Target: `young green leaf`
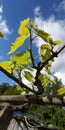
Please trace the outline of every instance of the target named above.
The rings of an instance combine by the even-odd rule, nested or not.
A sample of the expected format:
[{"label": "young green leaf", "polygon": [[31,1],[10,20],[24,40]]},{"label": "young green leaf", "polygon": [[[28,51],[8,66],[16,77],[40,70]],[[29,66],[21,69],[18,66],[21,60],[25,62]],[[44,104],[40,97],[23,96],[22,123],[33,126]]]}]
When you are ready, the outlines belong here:
[{"label": "young green leaf", "polygon": [[46,32],[42,30],[34,28],[34,29],[38,36],[40,36],[45,42],[49,42],[49,36],[51,35]]},{"label": "young green leaf", "polygon": [[29,37],[29,29],[27,28],[30,24],[30,19],[28,18],[26,19],[20,23],[20,26],[18,30],[18,34],[22,36],[23,35],[28,35]]},{"label": "young green leaf", "polygon": [[40,47],[43,49],[51,49],[51,46],[48,44],[44,44]]},{"label": "young green leaf", "polygon": [[39,78],[43,86],[47,86],[49,82],[49,80],[50,80],[48,76],[44,74],[45,75],[41,74],[40,73]]},{"label": "young green leaf", "polygon": [[36,26],[36,22],[34,20],[34,24],[33,22],[32,26],[34,29]]},{"label": "young green leaf", "polygon": [[48,44],[45,44],[41,45],[41,46],[39,50],[39,54],[41,58],[42,62],[43,61],[49,57],[51,56],[51,52],[50,49],[51,51],[51,46]]},{"label": "young green leaf", "polygon": [[11,61],[14,63],[16,63],[16,65],[23,65],[31,63],[31,60],[29,59],[30,57],[30,53],[27,51],[23,51],[25,52],[20,52],[16,54],[11,57]]},{"label": "young green leaf", "polygon": [[12,62],[10,61],[2,61],[4,62],[0,62],[0,66],[1,66],[7,70],[7,71],[11,73],[12,66],[11,65]]},{"label": "young green leaf", "polygon": [[65,95],[65,88],[62,88],[58,89],[58,94],[61,95]]},{"label": "young green leaf", "polygon": [[17,49],[24,44],[25,40],[29,37],[29,30],[27,26],[30,24],[30,19],[28,19],[30,18],[26,19],[22,22],[21,23],[20,28],[19,26],[18,32],[20,36],[17,38],[16,38],[15,42],[12,43],[11,46],[10,52],[8,54],[12,53]]},{"label": "young green leaf", "polygon": [[58,40],[53,42],[55,46],[56,45],[61,44],[61,42],[62,41]]},{"label": "young green leaf", "polygon": [[11,44],[11,48],[9,53],[8,54],[12,53],[16,50],[21,46],[23,45],[25,40],[26,40],[28,36],[25,35],[21,36],[15,39],[17,40],[15,42]]},{"label": "young green leaf", "polygon": [[25,71],[24,76],[25,78],[31,82],[33,82],[34,77],[33,76],[29,71]]}]

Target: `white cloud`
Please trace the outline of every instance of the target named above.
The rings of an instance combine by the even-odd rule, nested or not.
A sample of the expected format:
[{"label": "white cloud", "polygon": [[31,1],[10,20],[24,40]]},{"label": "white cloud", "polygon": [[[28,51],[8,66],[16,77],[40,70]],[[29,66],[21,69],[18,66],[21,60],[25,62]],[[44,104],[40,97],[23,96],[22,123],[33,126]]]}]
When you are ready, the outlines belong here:
[{"label": "white cloud", "polygon": [[34,14],[39,16],[40,14],[40,6],[39,5],[35,7],[37,8],[34,9]]},{"label": "white cloud", "polygon": [[[55,40],[61,40],[62,44],[63,43],[65,42],[65,19],[63,20],[56,19],[54,15],[50,16],[49,18],[45,19],[41,16],[36,16],[36,14],[34,20],[36,21],[37,25],[37,27],[49,33],[50,35],[51,33],[52,38]],[[51,68],[52,72],[54,72],[59,79],[59,77],[62,78],[62,82],[65,84],[64,78],[65,76],[65,50],[62,51],[64,52],[60,54],[58,58],[56,58],[54,64],[53,62],[52,69]],[[34,44],[38,47],[40,47],[42,43],[43,45],[44,41],[40,40],[42,39],[40,38],[35,40],[36,44]],[[39,11],[40,13],[40,10]]]},{"label": "white cloud", "polygon": [[56,60],[55,61],[52,65],[51,71],[55,73],[53,74],[57,77],[59,78],[57,79],[61,79],[63,84],[65,85],[65,59],[64,61],[65,57],[65,53],[61,53],[59,57],[54,59]]},{"label": "white cloud", "polygon": [[[50,35],[51,33],[51,37],[55,40],[59,40],[58,39],[62,41],[63,43],[65,40],[65,20],[59,20],[55,19],[55,16],[53,15],[51,16],[47,19],[46,20],[41,17],[39,17],[35,16],[35,20],[37,24],[37,27],[49,33]],[[36,40],[38,48],[43,42],[42,40],[38,39],[39,40]]]},{"label": "white cloud", "polygon": [[6,35],[11,34],[11,31],[10,31],[8,26],[7,23],[6,19],[4,19],[2,14],[3,12],[3,7],[4,6],[0,5],[0,32],[1,30],[3,34]]},{"label": "white cloud", "polygon": [[7,21],[3,19],[1,20],[0,21],[0,29],[2,32],[2,33],[6,35],[11,33],[8,26],[6,22]]},{"label": "white cloud", "polygon": [[65,84],[65,73],[63,73],[60,71],[59,71],[54,74],[60,81],[60,78],[63,84],[64,86]]},{"label": "white cloud", "polygon": [[58,5],[58,9],[65,11],[65,0],[61,0],[63,1]]},{"label": "white cloud", "polygon": [[52,69],[51,67],[52,72],[56,72],[59,71],[63,73],[65,72],[65,53],[61,53],[56,59],[55,57],[55,61],[52,65]]},{"label": "white cloud", "polygon": [[57,6],[54,2],[53,5],[54,6],[52,6],[56,12],[57,11],[60,12],[61,11],[65,11],[65,0],[62,0]]}]

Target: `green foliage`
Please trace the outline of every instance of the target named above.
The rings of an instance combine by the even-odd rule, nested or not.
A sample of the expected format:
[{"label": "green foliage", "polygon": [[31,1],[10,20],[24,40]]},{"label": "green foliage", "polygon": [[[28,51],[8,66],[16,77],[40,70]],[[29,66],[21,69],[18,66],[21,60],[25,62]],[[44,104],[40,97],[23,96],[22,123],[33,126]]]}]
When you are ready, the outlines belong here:
[{"label": "green foliage", "polygon": [[45,95],[49,96],[50,95],[55,96],[59,95],[58,92],[58,91],[60,88],[64,88],[63,84],[62,84],[61,80],[59,80],[55,77],[54,76],[54,80],[50,80],[48,85],[46,86],[44,94]]},{"label": "green foliage", "polygon": [[0,95],[1,95],[8,89],[9,85],[8,83],[4,83],[0,85]]},{"label": "green foliage", "polygon": [[26,19],[20,23],[20,26],[18,30],[18,34],[21,35],[29,36],[29,29],[26,27],[29,27],[30,23],[30,19],[28,18]]},{"label": "green foliage", "polygon": [[64,130],[65,128],[65,111],[62,107],[56,106],[58,107],[52,106],[45,106],[35,105],[31,105],[26,113],[27,115],[31,115],[35,118],[40,120],[44,122],[42,123],[49,124],[53,124],[57,126],[58,126],[59,130]]},{"label": "green foliage", "polygon": [[55,41],[54,42],[55,45],[61,44],[61,41],[59,40]]},{"label": "green foliage", "polygon": [[25,40],[29,37],[29,29],[27,27],[30,23],[30,19],[29,18],[27,19],[22,22],[21,23],[21,24],[19,28],[18,32],[20,36],[17,38],[16,38],[15,42],[11,44],[11,48],[9,53],[8,54],[12,53],[13,52],[17,49],[24,44]]},{"label": "green foliage", "polygon": [[24,74],[25,78],[31,82],[33,83],[33,79],[34,79],[33,75],[28,71],[25,71]]},{"label": "green foliage", "polygon": [[44,31],[36,28],[34,28],[35,31],[37,36],[41,37],[44,41],[52,45],[52,44],[55,45],[62,43],[58,40],[56,41],[52,41],[54,40],[50,37],[51,35]]},{"label": "green foliage", "polygon": [[37,35],[42,38],[45,42],[49,42],[49,36],[51,35],[46,32],[42,30],[35,28],[34,29],[36,33],[36,35]]},{"label": "green foliage", "polygon": [[21,46],[22,46],[27,37],[23,36],[21,36],[15,39],[17,40],[15,42],[11,44],[11,48],[9,53],[8,54],[12,53],[13,52]]},{"label": "green foliage", "polygon": [[11,65],[11,61],[2,61],[4,62],[0,62],[0,66],[1,66],[5,69],[10,73],[11,73],[12,69],[10,65]]},{"label": "green foliage", "polygon": [[3,94],[4,95],[18,95],[22,92],[19,90],[15,87],[12,87],[12,86],[8,88]]},{"label": "green foliage", "polygon": [[12,85],[14,86],[7,84],[9,83],[4,83],[0,85],[0,95],[22,95],[26,94],[25,88],[24,90],[21,86],[17,85]]},{"label": "green foliage", "polygon": [[65,88],[59,88],[58,90],[58,94],[61,95],[65,95]]},{"label": "green foliage", "polygon": [[[44,122],[42,123],[49,124],[53,124],[57,126],[58,126],[59,130],[65,130],[65,109],[61,108],[63,107],[57,106],[53,106],[49,105],[48,107],[48,105],[44,106],[35,104],[36,105],[30,105],[30,107],[29,107],[27,112],[24,114],[31,115],[37,119],[41,120],[42,121]],[[57,90],[63,86],[61,80],[58,80],[56,77],[54,80],[55,82],[51,84],[51,83],[46,87],[45,88],[44,95],[47,96],[52,95],[50,94],[54,95],[58,95],[58,91]]]},{"label": "green foliage", "polygon": [[13,63],[16,63],[16,65],[23,65],[28,64],[32,61],[28,58],[30,57],[30,53],[27,51],[23,52],[20,52],[14,55],[10,58]]},{"label": "green foliage", "polygon": [[41,45],[39,53],[40,53],[40,56],[42,60],[43,61],[49,57],[51,56],[51,46],[48,44],[44,44],[42,45]]},{"label": "green foliage", "polygon": [[40,73],[39,78],[43,86],[47,86],[49,83],[50,79],[47,75],[43,74],[41,74]]}]

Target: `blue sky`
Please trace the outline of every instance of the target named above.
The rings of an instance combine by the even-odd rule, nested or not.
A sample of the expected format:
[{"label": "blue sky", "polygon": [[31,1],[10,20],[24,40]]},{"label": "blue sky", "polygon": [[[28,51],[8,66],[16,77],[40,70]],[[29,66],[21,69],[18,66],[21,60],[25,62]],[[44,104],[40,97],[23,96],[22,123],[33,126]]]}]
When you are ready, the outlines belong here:
[{"label": "blue sky", "polygon": [[[37,23],[37,25],[38,27],[43,29],[52,34],[52,37],[57,40],[58,39],[60,39],[62,42],[62,44],[65,40],[65,0],[0,0],[0,29],[4,34],[5,38],[4,39],[0,39],[0,52],[1,56],[0,57],[0,61],[7,60],[9,57],[9,55],[7,55],[7,51],[8,53],[10,49],[10,44],[14,41],[17,35],[17,31],[20,24],[20,21],[24,20],[24,19],[29,17],[31,20],[35,20]],[[54,71],[57,77],[62,78],[62,82],[65,84],[64,78],[65,76],[65,71],[64,73],[65,67],[65,60],[64,62],[65,55],[65,51],[63,51],[59,57],[55,62],[53,65],[52,70],[53,71]],[[0,84],[4,82],[8,82],[13,84],[13,81],[5,76],[5,75],[0,72]],[[39,47],[42,43],[42,42],[39,38],[38,41],[34,41],[38,44],[35,46]],[[62,60],[62,65],[61,63],[60,56]]]}]

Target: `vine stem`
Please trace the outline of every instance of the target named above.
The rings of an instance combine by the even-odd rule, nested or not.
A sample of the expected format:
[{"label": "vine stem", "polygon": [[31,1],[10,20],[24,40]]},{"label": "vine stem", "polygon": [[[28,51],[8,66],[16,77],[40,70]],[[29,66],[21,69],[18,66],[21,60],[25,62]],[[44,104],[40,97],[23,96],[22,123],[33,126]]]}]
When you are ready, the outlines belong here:
[{"label": "vine stem", "polygon": [[34,57],[33,59],[32,48],[32,42],[33,38],[32,40],[31,28],[30,31],[30,47],[29,52],[30,50],[30,55],[33,67],[34,68],[35,68]]}]

